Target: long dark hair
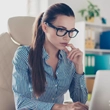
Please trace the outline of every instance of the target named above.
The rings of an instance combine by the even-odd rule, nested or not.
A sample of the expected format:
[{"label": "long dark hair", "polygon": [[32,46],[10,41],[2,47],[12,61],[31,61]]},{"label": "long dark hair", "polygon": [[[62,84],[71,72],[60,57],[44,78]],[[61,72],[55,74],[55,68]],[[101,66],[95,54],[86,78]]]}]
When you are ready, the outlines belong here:
[{"label": "long dark hair", "polygon": [[33,28],[33,32],[32,43],[30,47],[29,58],[29,63],[32,70],[32,82],[33,90],[36,96],[40,96],[41,94],[45,92],[46,76],[44,71],[42,55],[42,52],[45,39],[45,34],[42,29],[41,23],[44,22],[50,22],[50,23],[54,21],[57,17],[58,15],[62,15],[71,16],[75,17],[74,13],[71,8],[67,5],[63,3],[59,3],[55,4],[49,7],[45,13],[43,13],[35,20]]}]

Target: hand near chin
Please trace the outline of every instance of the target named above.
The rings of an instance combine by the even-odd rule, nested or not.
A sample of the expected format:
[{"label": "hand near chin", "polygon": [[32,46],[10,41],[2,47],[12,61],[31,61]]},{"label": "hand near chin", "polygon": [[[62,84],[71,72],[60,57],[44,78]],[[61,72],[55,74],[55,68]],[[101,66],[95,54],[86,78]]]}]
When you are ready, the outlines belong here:
[{"label": "hand near chin", "polygon": [[[67,58],[72,61],[75,65],[76,69],[76,71],[78,74],[82,74],[83,72],[83,63],[82,65],[83,53],[82,54],[81,50],[79,50],[79,49],[74,47],[72,44],[68,44],[65,48],[64,50],[67,54]],[[67,49],[69,46],[71,49],[72,50]]]}]

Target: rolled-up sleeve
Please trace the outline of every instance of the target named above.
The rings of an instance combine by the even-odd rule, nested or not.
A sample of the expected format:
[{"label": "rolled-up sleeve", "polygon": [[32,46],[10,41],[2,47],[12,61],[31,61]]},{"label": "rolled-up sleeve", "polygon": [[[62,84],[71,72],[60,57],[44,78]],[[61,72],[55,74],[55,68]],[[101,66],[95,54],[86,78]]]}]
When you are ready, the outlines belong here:
[{"label": "rolled-up sleeve", "polygon": [[27,56],[28,53],[26,49],[26,48],[21,46],[21,47],[18,48],[15,53],[13,60],[13,67],[12,82],[12,88],[14,95],[15,104],[16,110],[51,110],[54,104],[55,103],[48,103],[41,101],[37,100],[33,95],[33,94],[30,90],[29,84],[30,85],[29,81],[28,70],[27,58],[28,54]]},{"label": "rolled-up sleeve", "polygon": [[84,73],[81,75],[80,75],[76,73],[74,73],[74,76],[70,85],[69,89],[70,93],[70,97],[72,98],[73,102],[77,102],[78,101],[82,103],[86,103],[87,99],[88,92],[86,86],[84,75]]}]

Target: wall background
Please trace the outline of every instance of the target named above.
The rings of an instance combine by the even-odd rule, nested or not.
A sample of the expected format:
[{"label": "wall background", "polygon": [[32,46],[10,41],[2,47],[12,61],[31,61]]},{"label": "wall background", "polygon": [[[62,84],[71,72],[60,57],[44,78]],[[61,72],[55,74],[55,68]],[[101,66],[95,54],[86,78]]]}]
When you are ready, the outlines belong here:
[{"label": "wall background", "polygon": [[[87,7],[88,2],[86,1],[88,0],[48,0],[48,6],[50,6],[52,4],[60,2],[66,3],[74,10],[76,17],[76,21],[80,21],[84,20],[80,15],[78,12],[80,9]],[[107,20],[107,24],[109,24],[110,26],[110,13],[109,15],[110,7],[110,0],[90,0],[93,4],[98,5],[99,9],[100,7],[101,13],[101,17],[105,17]],[[47,7],[44,7],[44,11],[46,8]]]},{"label": "wall background", "polygon": [[[81,9],[87,7],[88,2],[86,1],[88,0],[9,0],[11,1],[4,0],[0,0],[0,15],[1,13],[0,22],[0,33],[5,32],[3,31],[7,31],[7,19],[10,17],[15,16],[19,16],[20,14],[20,16],[24,15],[24,16],[26,15],[35,16],[37,17],[41,12],[45,11],[48,7],[49,6],[55,3],[62,2],[67,4],[74,10],[76,18],[76,21],[84,21],[84,17],[83,19],[80,14],[77,12]],[[108,26],[109,24],[110,26],[110,16],[109,12],[110,8],[110,0],[90,0],[92,3],[98,5],[101,11],[101,17],[102,17],[106,18]],[[100,20],[99,20],[100,22],[102,21]],[[28,4],[29,3],[31,4]]]}]

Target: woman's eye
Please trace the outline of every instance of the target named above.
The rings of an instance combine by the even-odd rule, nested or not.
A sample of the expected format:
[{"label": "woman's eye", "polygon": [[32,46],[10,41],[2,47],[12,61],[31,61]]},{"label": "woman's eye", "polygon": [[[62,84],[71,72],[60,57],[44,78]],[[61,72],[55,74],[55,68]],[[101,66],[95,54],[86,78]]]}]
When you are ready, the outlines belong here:
[{"label": "woman's eye", "polygon": [[58,31],[63,32],[66,30],[64,29],[59,28]]}]

